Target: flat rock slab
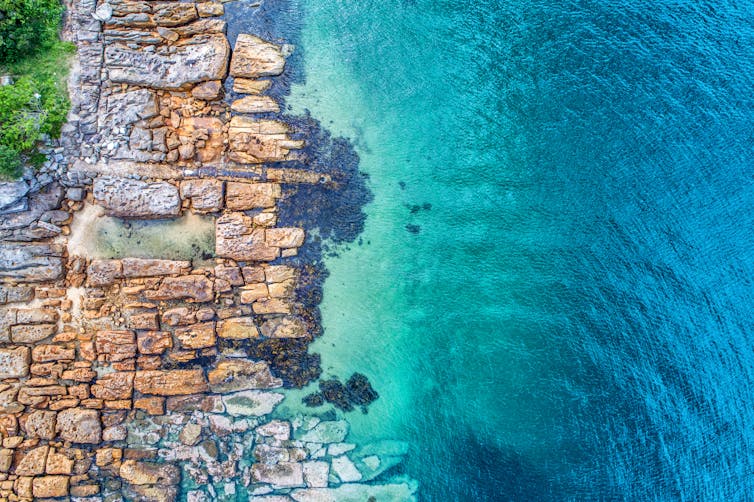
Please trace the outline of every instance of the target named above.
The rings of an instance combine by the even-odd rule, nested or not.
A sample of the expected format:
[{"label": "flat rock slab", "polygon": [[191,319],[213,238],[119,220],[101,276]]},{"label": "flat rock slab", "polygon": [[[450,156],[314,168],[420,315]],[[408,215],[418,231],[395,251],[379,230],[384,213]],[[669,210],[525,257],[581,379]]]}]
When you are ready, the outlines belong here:
[{"label": "flat rock slab", "polygon": [[29,372],[30,354],[29,348],[25,347],[19,347],[12,349],[0,349],[0,378],[4,379],[13,378],[20,378],[28,376]]},{"label": "flat rock slab", "polygon": [[407,502],[416,501],[416,487],[408,483],[377,485],[371,485],[350,483],[334,488],[315,488],[299,490],[295,490],[289,494],[296,502],[363,502],[368,500],[383,501],[396,501]]},{"label": "flat rock slab", "polygon": [[239,34],[234,49],[230,69],[230,74],[235,77],[254,78],[265,76],[276,76],[282,74],[285,64],[285,58],[282,47],[249,34]]},{"label": "flat rock slab", "polygon": [[143,86],[158,89],[175,90],[197,83],[214,80],[222,80],[226,75],[230,48],[225,36],[221,34],[211,35],[198,35],[170,46],[170,52],[165,48],[153,53],[132,49],[122,44],[112,44],[105,49],[105,65],[109,72],[109,77],[112,82]]},{"label": "flat rock slab", "polygon": [[63,268],[62,247],[48,243],[38,244],[0,243],[0,277],[27,282],[38,282],[53,281],[61,278],[63,274]]},{"label": "flat rock slab", "polygon": [[177,187],[167,182],[148,182],[116,177],[103,176],[95,179],[93,191],[96,202],[103,207],[108,215],[123,218],[148,219],[171,218],[176,217],[180,214],[181,206],[181,201]]},{"label": "flat rock slab", "polygon": [[222,400],[228,414],[235,416],[262,416],[271,413],[278,403],[283,400],[284,394],[254,390],[250,390],[222,396]]},{"label": "flat rock slab", "polygon": [[5,212],[9,212],[22,211],[26,209],[28,205],[27,203],[17,204],[23,199],[25,203],[26,201],[24,197],[29,191],[29,187],[25,181],[18,181],[14,182],[0,182],[0,211]]}]

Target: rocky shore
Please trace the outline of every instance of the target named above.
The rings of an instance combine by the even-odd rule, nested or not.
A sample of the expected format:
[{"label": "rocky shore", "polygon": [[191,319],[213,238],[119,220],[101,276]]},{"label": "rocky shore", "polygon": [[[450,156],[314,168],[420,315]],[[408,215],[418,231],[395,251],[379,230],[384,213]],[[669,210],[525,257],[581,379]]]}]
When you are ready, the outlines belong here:
[{"label": "rocky shore", "polygon": [[[406,455],[407,444],[392,440],[361,446],[348,442],[348,423],[330,411],[319,416],[271,417],[287,387],[300,387],[319,376],[318,359],[305,350],[318,333],[316,305],[302,299],[307,263],[298,255],[310,236],[307,227],[280,225],[281,206],[306,187],[335,185],[336,174],[308,168],[302,160],[309,138],[283,118],[279,101],[265,93],[284,70],[292,47],[245,32],[230,46],[222,2],[75,0],[69,7],[66,34],[79,48],[70,86],[73,108],[59,144],[50,146],[47,165],[17,182],[0,184],[0,463],[0,500],[63,499],[94,501],[136,500],[385,501],[414,500],[416,483],[389,475]],[[211,260],[196,261],[124,256],[108,260],[87,255],[70,243],[87,239],[88,225],[73,225],[78,215],[95,205],[107,216],[124,220],[166,220],[192,213],[214,218],[215,252]]]}]

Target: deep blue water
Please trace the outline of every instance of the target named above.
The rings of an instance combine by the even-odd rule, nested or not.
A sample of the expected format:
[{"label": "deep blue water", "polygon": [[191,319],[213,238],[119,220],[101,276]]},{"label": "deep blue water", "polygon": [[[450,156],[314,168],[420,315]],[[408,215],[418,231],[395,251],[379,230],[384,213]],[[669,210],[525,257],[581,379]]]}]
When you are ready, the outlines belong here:
[{"label": "deep blue water", "polygon": [[368,415],[351,417],[358,438],[399,437],[412,443],[406,471],[421,482],[421,500],[745,500],[754,497],[754,134],[754,3],[726,1],[598,1],[298,0],[291,9],[303,22],[299,47],[306,80],[294,85],[289,104],[299,111],[306,108],[334,132],[351,138],[374,193],[361,242],[330,260],[323,307],[325,333],[318,346],[326,373],[346,377],[355,369],[367,373],[381,396]]}]

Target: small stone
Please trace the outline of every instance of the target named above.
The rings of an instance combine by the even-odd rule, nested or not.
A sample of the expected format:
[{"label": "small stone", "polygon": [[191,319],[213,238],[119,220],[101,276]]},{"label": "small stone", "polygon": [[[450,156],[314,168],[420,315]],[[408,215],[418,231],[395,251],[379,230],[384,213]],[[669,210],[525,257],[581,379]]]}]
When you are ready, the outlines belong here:
[{"label": "small stone", "polygon": [[33,479],[33,496],[36,498],[49,498],[64,497],[68,495],[70,477],[67,476],[57,475],[51,475]]},{"label": "small stone", "polygon": [[220,99],[223,93],[222,81],[215,80],[201,83],[192,89],[191,93],[194,98],[207,101],[214,101]]},{"label": "small stone", "polygon": [[101,426],[99,416],[99,412],[94,410],[74,408],[60,411],[57,417],[56,429],[63,440],[75,443],[98,444],[101,440]]},{"label": "small stone", "polygon": [[186,424],[179,435],[179,439],[182,444],[189,446],[193,446],[199,443],[201,437],[202,427],[199,425],[194,423]]},{"label": "small stone", "polygon": [[0,348],[0,379],[21,378],[28,376],[29,372],[30,354],[29,348],[25,347],[19,347],[12,349],[4,348]]}]

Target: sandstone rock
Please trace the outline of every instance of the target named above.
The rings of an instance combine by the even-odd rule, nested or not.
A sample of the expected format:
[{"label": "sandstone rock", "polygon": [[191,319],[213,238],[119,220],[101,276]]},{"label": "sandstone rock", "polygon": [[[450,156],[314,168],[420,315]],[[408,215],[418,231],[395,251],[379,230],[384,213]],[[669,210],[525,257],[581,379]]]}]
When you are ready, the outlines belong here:
[{"label": "sandstone rock", "polygon": [[101,426],[98,411],[87,409],[74,408],[60,411],[57,417],[56,429],[63,440],[75,443],[98,444],[101,440]]},{"label": "sandstone rock", "polygon": [[215,322],[204,322],[195,324],[185,328],[180,328],[175,331],[175,336],[180,342],[182,347],[186,349],[198,349],[215,346]]},{"label": "sandstone rock", "polygon": [[38,325],[17,325],[11,327],[11,340],[15,343],[25,343],[29,344],[37,342],[49,337],[55,334],[57,330],[57,326],[53,324],[40,324]]},{"label": "sandstone rock", "polygon": [[73,471],[74,464],[74,460],[62,453],[59,453],[51,450],[48,455],[47,459],[45,472],[48,474],[70,475]]},{"label": "sandstone rock", "polygon": [[92,260],[87,269],[87,284],[92,287],[97,287],[108,286],[114,283],[116,279],[122,277],[122,265],[120,260]]},{"label": "sandstone rock", "polygon": [[212,281],[203,275],[189,275],[180,277],[169,277],[164,279],[161,283],[158,291],[147,291],[146,298],[153,300],[179,300],[183,299],[196,302],[206,302],[211,301],[214,297]]},{"label": "sandstone rock", "polygon": [[278,298],[272,298],[268,299],[255,301],[252,307],[255,314],[290,314],[292,311],[292,305],[286,301]]},{"label": "sandstone rock", "polygon": [[266,242],[269,246],[284,248],[300,247],[304,243],[305,237],[305,233],[303,229],[299,228],[270,228],[266,230],[265,238]]},{"label": "sandstone rock", "polygon": [[342,420],[338,421],[322,421],[310,430],[296,435],[296,439],[306,442],[321,443],[339,443],[344,441],[348,433],[349,427],[347,421]]},{"label": "sandstone rock", "polygon": [[252,114],[259,113],[279,113],[280,109],[279,105],[272,97],[259,95],[251,95],[235,100],[231,105],[231,110],[240,113],[248,113]]},{"label": "sandstone rock", "polygon": [[[191,150],[186,152],[181,151],[181,158],[188,159],[192,158],[196,155],[199,161],[204,162],[211,162],[218,159],[225,149],[225,145],[224,122],[218,118],[214,117],[188,117],[182,119],[180,128],[177,132],[181,138],[186,138],[189,142],[180,146],[181,150],[185,147]],[[196,137],[203,137],[204,146],[199,146],[199,142],[193,142]]]},{"label": "sandstone rock", "polygon": [[196,314],[185,307],[178,307],[171,309],[165,311],[162,316],[162,322],[170,326],[188,325],[196,322]]},{"label": "sandstone rock", "polygon": [[295,490],[289,494],[295,502],[362,502],[370,500],[379,501],[390,501],[413,502],[417,500],[416,494],[417,488],[414,484],[402,483],[379,485],[372,485],[353,483],[348,483],[335,488],[311,488]]},{"label": "sandstone rock", "polygon": [[131,314],[128,319],[128,327],[135,330],[159,330],[159,325],[158,314],[155,312],[149,312],[147,313]]},{"label": "sandstone rock", "polygon": [[49,446],[44,445],[30,450],[26,453],[23,456],[16,466],[15,473],[22,476],[29,476],[40,475],[44,473],[47,456],[49,452]]},{"label": "sandstone rock", "polygon": [[105,400],[120,400],[131,399],[133,390],[134,372],[115,372],[101,376],[91,388],[92,395],[97,398]]},{"label": "sandstone rock", "polygon": [[226,281],[232,286],[240,286],[244,285],[244,281],[240,267],[228,266],[216,266],[214,270],[216,279],[221,279]]},{"label": "sandstone rock", "polygon": [[22,378],[28,376],[29,372],[30,354],[30,350],[26,347],[19,347],[15,348],[0,348],[0,379],[17,378]]},{"label": "sandstone rock", "polygon": [[125,460],[121,465],[119,473],[121,478],[128,483],[135,485],[177,485],[180,481],[180,469],[176,466],[168,464],[160,464],[152,462],[141,462],[134,460]]},{"label": "sandstone rock", "polygon": [[163,2],[153,3],[152,14],[152,19],[157,25],[171,27],[182,25],[197,19],[198,15],[195,7],[193,3]]},{"label": "sandstone rock", "polygon": [[68,495],[69,483],[70,478],[68,476],[56,475],[50,475],[33,479],[33,494],[35,498],[47,498],[64,497]]},{"label": "sandstone rock", "polygon": [[208,372],[208,380],[211,392],[224,393],[252,389],[269,389],[282,387],[282,380],[273,376],[270,372],[269,367],[266,362],[258,362],[241,359],[230,359],[216,363],[216,367]]},{"label": "sandstone rock", "polygon": [[160,89],[178,89],[186,85],[215,80],[221,80],[226,76],[228,58],[230,49],[224,34],[196,36],[184,41],[180,41],[169,48],[161,47],[153,53],[132,49],[122,44],[111,44],[105,50],[105,65],[108,69],[111,81]]},{"label": "sandstone rock", "polygon": [[166,40],[171,42],[175,42],[180,39],[180,35],[173,30],[165,27],[159,26],[156,30],[159,35]]},{"label": "sandstone rock", "polygon": [[55,435],[56,412],[37,410],[24,417],[21,422],[23,428],[28,437],[35,438],[39,438],[47,440],[53,440]]},{"label": "sandstone rock", "polygon": [[146,277],[152,277],[183,274],[191,269],[191,262],[187,261],[134,258],[123,258],[122,262],[123,276],[127,278]]},{"label": "sandstone rock", "polygon": [[259,328],[263,336],[269,338],[302,338],[307,336],[306,324],[301,319],[294,317],[278,317],[266,320]]},{"label": "sandstone rock", "polygon": [[172,336],[169,332],[149,331],[144,332],[139,332],[137,338],[137,346],[138,350],[141,354],[152,355],[159,355],[165,352],[165,350],[172,348],[173,343]]},{"label": "sandstone rock", "polygon": [[96,333],[95,342],[95,347],[98,354],[107,355],[109,361],[114,362],[121,361],[135,357],[136,353],[136,338],[133,331],[123,330],[104,330]]},{"label": "sandstone rock", "polygon": [[122,488],[123,495],[125,499],[130,501],[167,502],[175,502],[178,497],[179,487],[171,485],[136,485],[124,484]]},{"label": "sandstone rock", "polygon": [[291,140],[289,135],[290,131],[289,127],[283,122],[271,120],[258,120],[242,115],[236,115],[231,118],[230,126],[228,131],[229,147],[229,159],[241,163],[257,164],[268,162],[277,162],[289,160],[290,150],[303,148],[304,142],[300,140]]},{"label": "sandstone rock", "polygon": [[202,19],[183,26],[172,28],[182,37],[190,37],[198,35],[215,34],[220,33],[225,34],[227,26],[226,22],[220,19]]},{"label": "sandstone rock", "polygon": [[312,488],[325,488],[328,486],[329,470],[330,465],[326,462],[318,461],[303,462],[303,474],[306,485]]},{"label": "sandstone rock", "polygon": [[217,81],[210,81],[202,83],[192,89],[191,93],[194,98],[207,101],[214,101],[220,99],[223,93],[222,81],[215,80]]},{"label": "sandstone rock", "polygon": [[148,414],[153,415],[163,415],[165,412],[165,397],[150,397],[148,398],[142,398],[134,400],[133,407],[136,409],[142,410]]},{"label": "sandstone rock", "polygon": [[42,363],[56,361],[71,361],[75,359],[75,349],[68,349],[60,345],[48,344],[43,345],[38,345],[32,348],[32,360],[35,362]]},{"label": "sandstone rock", "polygon": [[235,78],[233,82],[233,88],[234,92],[244,94],[261,94],[266,91],[271,87],[272,81],[270,80],[259,80],[240,78]]},{"label": "sandstone rock", "polygon": [[196,4],[197,11],[200,17],[207,17],[222,16],[224,13],[224,8],[222,3],[211,1],[206,2],[201,2]]},{"label": "sandstone rock", "polygon": [[111,5],[106,2],[102,2],[96,9],[92,15],[94,19],[101,22],[105,22],[111,19],[113,15],[113,9]]},{"label": "sandstone rock", "polygon": [[274,207],[282,193],[280,185],[275,183],[250,183],[228,182],[227,186],[226,201],[227,209],[239,211],[253,209]]},{"label": "sandstone rock", "polygon": [[249,34],[240,34],[237,39],[230,65],[230,74],[235,77],[256,78],[264,76],[276,76],[282,74],[285,64],[285,59],[281,46],[276,45]]},{"label": "sandstone rock", "polygon": [[191,199],[191,206],[194,211],[202,213],[215,212],[220,211],[223,206],[224,184],[221,180],[211,179],[196,179],[190,180],[182,181],[180,187],[180,194],[183,199]]},{"label": "sandstone rock", "polygon": [[218,218],[216,225],[216,254],[220,257],[229,258],[239,261],[273,261],[279,256],[279,248],[268,246],[265,240],[265,230],[261,228],[254,228],[252,219],[241,213],[227,213]]},{"label": "sandstone rock", "polygon": [[166,396],[186,395],[201,392],[206,392],[208,388],[203,371],[198,369],[195,370],[159,370],[137,371],[134,383],[134,388],[141,393]]},{"label": "sandstone rock", "polygon": [[247,266],[242,268],[242,273],[245,283],[249,285],[257,283],[261,283],[265,281],[265,268],[260,266]]},{"label": "sandstone rock", "polygon": [[237,317],[223,320],[218,323],[217,335],[222,338],[227,339],[239,340],[248,339],[254,339],[259,337],[259,332],[256,326],[254,319],[250,317]]},{"label": "sandstone rock", "polygon": [[0,278],[6,278],[26,282],[40,282],[53,281],[59,279],[63,276],[63,270],[62,247],[52,244],[26,244],[4,242],[0,244]]},{"label": "sandstone rock", "polygon": [[285,462],[281,462],[277,464],[271,465],[260,463],[256,463],[252,465],[251,475],[254,482],[267,483],[277,489],[298,487],[305,486],[303,475],[303,469],[301,463]]},{"label": "sandstone rock", "polygon": [[100,176],[94,180],[93,193],[97,203],[103,206],[108,214],[114,217],[148,219],[175,217],[180,214],[181,202],[177,187],[167,182],[148,183],[143,181],[106,176]]},{"label": "sandstone rock", "polygon": [[223,396],[222,400],[225,406],[227,413],[233,416],[261,416],[269,414],[275,407],[284,398],[284,394],[254,390],[248,390]]}]

